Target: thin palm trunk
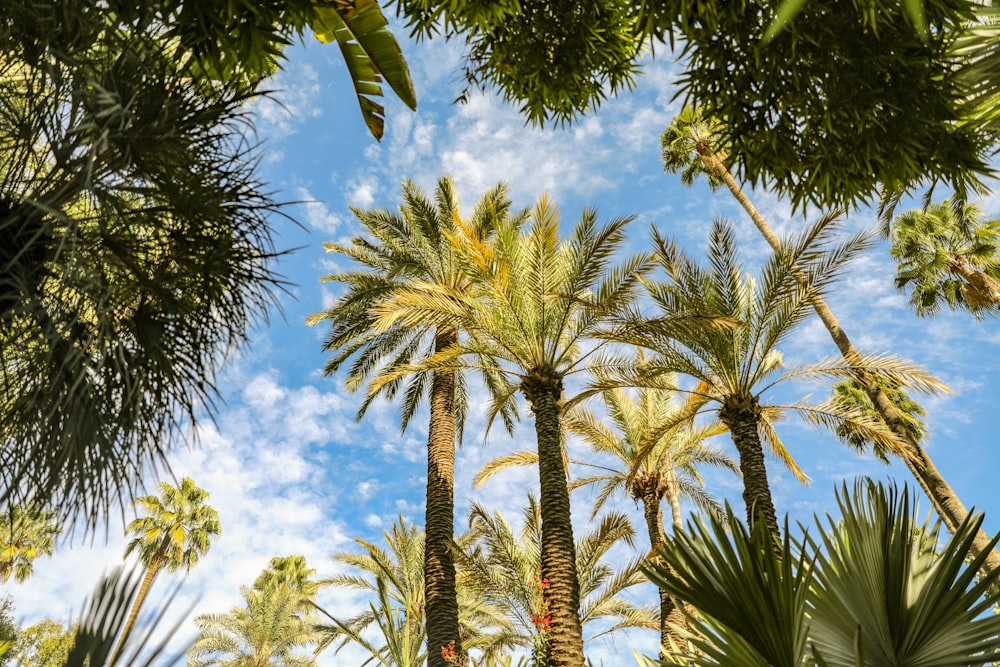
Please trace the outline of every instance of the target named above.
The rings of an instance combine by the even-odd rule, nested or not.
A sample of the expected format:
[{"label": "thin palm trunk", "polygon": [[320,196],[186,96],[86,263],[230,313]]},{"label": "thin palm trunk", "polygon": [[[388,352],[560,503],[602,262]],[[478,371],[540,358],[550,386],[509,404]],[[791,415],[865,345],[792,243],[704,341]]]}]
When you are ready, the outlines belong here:
[{"label": "thin palm trunk", "polygon": [[[905,422],[874,378],[862,371],[855,374],[871,399],[876,410],[888,426],[905,445],[903,461],[935,507],[952,534],[970,514],[968,510],[938,470],[919,443],[908,430]],[[708,172],[724,183],[772,248],[776,250],[781,249],[781,242],[742,190],[729,170],[707,146],[698,144],[698,153]],[[847,363],[857,357],[857,351],[834,315],[822,298],[817,295],[812,301],[814,308]],[[1000,552],[990,546],[989,536],[980,528],[974,541],[973,550],[976,555],[988,551],[982,570],[989,572],[1000,570]]]},{"label": "thin palm trunk", "polygon": [[[426,535],[424,573],[428,667],[449,667],[441,649],[453,648],[459,661],[465,662],[459,634],[459,626],[455,568],[452,547],[454,536],[455,389],[455,371],[436,371],[433,377],[430,396],[430,423],[428,437],[428,469],[426,495],[425,531]],[[457,342],[457,333],[454,328],[443,328],[438,330],[435,341],[435,350],[440,352]]]},{"label": "thin palm trunk", "polygon": [[[663,524],[663,515],[658,480],[653,477],[647,479],[641,495],[653,561],[660,564],[659,550],[666,540]],[[660,611],[660,644],[662,648],[660,652],[661,660],[666,658],[666,651],[671,647],[671,643],[679,650],[687,643],[678,628],[685,627],[685,619],[679,607],[666,591],[658,587]]]},{"label": "thin palm trunk", "polygon": [[117,643],[107,663],[107,667],[115,667],[127,638],[133,630],[137,620],[139,612],[155,578],[165,563],[164,555],[170,542],[169,536],[165,536],[157,553],[149,562],[141,584]]},{"label": "thin palm trunk", "polygon": [[524,391],[532,409],[536,429],[540,486],[540,505],[542,522],[541,571],[543,580],[549,580],[543,594],[551,622],[548,632],[549,662],[550,667],[583,667],[585,663],[581,625],[579,614],[580,595],[566,470],[563,458],[560,420],[561,382],[558,378],[540,377],[524,382]]},{"label": "thin palm trunk", "polygon": [[737,397],[730,397],[719,411],[720,420],[727,426],[739,455],[740,467],[744,485],[743,497],[746,507],[748,526],[752,529],[759,520],[765,521],[769,532],[777,539],[781,538],[767,477],[763,449],[760,439],[758,426],[759,412],[755,399],[741,399]]}]

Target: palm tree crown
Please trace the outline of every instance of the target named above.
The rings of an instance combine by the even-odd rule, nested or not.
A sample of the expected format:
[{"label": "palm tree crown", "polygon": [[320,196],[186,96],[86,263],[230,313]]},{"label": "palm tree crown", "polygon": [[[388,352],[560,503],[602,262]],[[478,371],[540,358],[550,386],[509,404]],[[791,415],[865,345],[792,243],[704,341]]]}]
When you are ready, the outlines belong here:
[{"label": "palm tree crown", "polygon": [[0,581],[5,583],[12,578],[17,582],[23,582],[33,574],[33,561],[42,556],[51,556],[55,548],[55,538],[63,532],[56,522],[56,512],[39,509],[35,506],[21,507],[13,504],[3,511],[0,520]]},{"label": "palm tree crown", "polygon": [[890,450],[897,451],[900,442],[877,422],[844,404],[830,401],[817,405],[764,403],[761,398],[769,388],[790,378],[846,378],[857,367],[900,384],[926,391],[936,386],[934,379],[891,357],[858,357],[847,363],[824,362],[806,367],[786,369],[778,348],[811,312],[813,299],[833,283],[841,266],[868,243],[868,236],[856,236],[837,246],[831,246],[832,218],[825,218],[800,238],[783,243],[761,269],[759,280],[744,277],[731,227],[717,220],[710,234],[708,267],[702,267],[682,253],[673,243],[655,234],[657,260],[667,274],[667,281],[648,281],[650,297],[665,318],[698,313],[729,318],[739,325],[682,330],[669,339],[658,334],[659,319],[638,327],[634,341],[656,351],[660,357],[641,372],[633,371],[637,386],[654,380],[657,367],[691,376],[700,384],[690,391],[718,410],[719,419],[727,425],[740,457],[748,522],[753,525],[761,515],[775,536],[779,532],[763,459],[764,445],[802,481],[807,480],[773,429],[773,422],[785,411],[795,411],[808,421],[834,429],[845,422]]},{"label": "palm tree crown", "polygon": [[316,663],[314,657],[300,653],[314,643],[315,633],[311,623],[304,620],[299,612],[301,599],[297,592],[288,587],[272,586],[263,590],[247,587],[240,589],[245,605],[234,607],[224,614],[204,614],[197,617],[194,622],[202,631],[187,653],[189,667],[314,667]]},{"label": "palm tree crown", "polygon": [[909,293],[911,304],[919,316],[935,315],[944,304],[953,309],[965,309],[977,317],[996,316],[1000,311],[1000,219],[985,221],[977,206],[950,201],[938,204],[931,204],[922,209],[908,211],[896,217],[893,223],[891,253],[898,263],[895,282],[898,289]]}]

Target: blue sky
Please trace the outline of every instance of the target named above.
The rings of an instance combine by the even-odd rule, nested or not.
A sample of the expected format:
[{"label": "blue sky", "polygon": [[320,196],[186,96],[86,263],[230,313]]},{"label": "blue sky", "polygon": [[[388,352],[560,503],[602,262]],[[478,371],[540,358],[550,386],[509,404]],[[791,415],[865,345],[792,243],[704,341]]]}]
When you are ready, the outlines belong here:
[{"label": "blue sky", "polygon": [[[727,192],[712,193],[703,182],[687,189],[659,163],[659,135],[681,106],[673,98],[674,65],[661,49],[635,89],[568,127],[542,130],[525,126],[517,111],[493,95],[473,94],[465,106],[451,103],[462,90],[460,49],[442,41],[403,44],[419,98],[416,114],[388,98],[385,138],[376,144],[362,122],[339,50],[310,41],[289,51],[285,69],[273,80],[274,99],[254,102],[263,157],[262,172],[281,200],[300,202],[287,208],[301,226],[275,218],[277,246],[295,250],[283,258],[279,269],[294,286],[281,298],[282,310],[254,332],[252,345],[228,362],[220,382],[224,400],[214,423],[204,420],[196,447],[177,447],[170,460],[176,476],[189,475],[212,496],[224,533],[186,581],[174,611],[221,612],[239,602],[239,586],[249,584],[272,556],[302,553],[322,577],[337,573],[331,554],[353,548],[354,537],[376,542],[398,516],[422,524],[426,421],[419,416],[402,436],[393,406],[375,405],[361,424],[352,419],[362,397],[343,390],[341,378],[323,378],[322,327],[308,328],[303,319],[330,304],[337,294],[318,278],[346,267],[342,259],[323,253],[322,241],[347,241],[360,230],[348,207],[396,207],[401,180],[412,179],[430,194],[441,175],[451,175],[467,208],[498,180],[508,182],[515,206],[529,206],[545,191],[558,203],[568,226],[586,205],[598,208],[602,219],[635,214],[628,240],[633,250],[646,246],[651,224],[676,238],[696,256],[701,256],[713,217],[732,219],[749,266],[766,256],[768,249]],[[929,454],[966,504],[987,511],[987,529],[1000,532],[1000,495],[996,491],[1000,334],[996,321],[979,322],[964,314],[917,319],[891,284],[893,267],[884,245],[856,260],[829,302],[858,347],[871,352],[890,352],[914,360],[952,385],[955,395],[924,399],[930,429]],[[851,454],[830,435],[788,420],[778,431],[813,483],[805,488],[774,464],[769,465],[777,510],[803,521],[832,506],[835,484],[863,475],[909,482],[907,470]],[[125,542],[118,516],[94,539],[62,545],[54,558],[38,562],[33,580],[8,587],[26,624],[48,615],[64,622],[75,615],[101,573],[120,562]],[[527,493],[538,484],[531,470],[506,472],[473,490],[470,479],[491,457],[530,446],[534,428],[526,417],[512,440],[497,430],[484,447],[482,409],[473,418],[457,462],[457,501],[460,514],[474,500],[500,509],[515,523]],[[784,350],[787,363],[815,361],[836,353],[824,329],[814,318]],[[776,196],[759,190],[751,196],[774,228],[786,233],[805,221]],[[594,658],[612,666],[633,647],[652,652],[656,634],[648,632],[589,648]],[[362,609],[363,597],[326,589],[318,601],[340,616]],[[738,479],[710,472],[708,490],[741,508]],[[851,213],[846,227],[857,230],[874,224],[874,213],[863,210]],[[358,665],[357,654],[323,655],[321,665]],[[581,528],[589,512],[588,497],[574,495],[574,517]],[[823,387],[797,385],[789,396],[825,398]],[[180,577],[163,574],[154,590],[154,598]],[[1000,214],[1000,200],[981,202],[988,215]],[[618,506],[638,516],[633,501],[619,499]],[[635,595],[652,602],[652,587]]]}]

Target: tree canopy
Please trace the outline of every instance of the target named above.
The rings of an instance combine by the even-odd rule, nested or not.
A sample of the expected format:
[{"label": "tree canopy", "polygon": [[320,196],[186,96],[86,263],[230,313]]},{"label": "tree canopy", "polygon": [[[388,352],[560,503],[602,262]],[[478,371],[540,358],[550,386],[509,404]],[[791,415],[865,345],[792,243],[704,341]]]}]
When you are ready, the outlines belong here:
[{"label": "tree canopy", "polygon": [[397,9],[417,36],[428,36],[443,28],[446,35],[465,38],[465,76],[470,85],[494,88],[535,123],[565,123],[595,108],[608,96],[634,87],[644,57],[669,43],[680,66],[679,95],[724,121],[736,171],[752,183],[763,183],[800,205],[847,207],[870,201],[880,184],[908,187],[928,179],[964,185],[987,173],[991,139],[973,119],[970,88],[984,86],[964,66],[980,55],[961,40],[978,17],[970,0],[787,2],[783,0],[620,2],[613,0],[496,2],[425,0],[398,0]]}]

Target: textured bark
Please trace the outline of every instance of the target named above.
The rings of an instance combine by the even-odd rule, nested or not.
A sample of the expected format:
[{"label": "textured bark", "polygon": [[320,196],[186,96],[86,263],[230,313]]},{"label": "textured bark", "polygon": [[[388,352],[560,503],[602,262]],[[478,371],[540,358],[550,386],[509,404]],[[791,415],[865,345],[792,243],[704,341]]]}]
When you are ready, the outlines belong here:
[{"label": "textured bark", "polygon": [[561,379],[556,376],[538,372],[525,380],[522,386],[534,415],[537,439],[541,518],[542,522],[541,575],[549,584],[544,593],[551,620],[549,635],[549,666],[554,667],[585,667],[581,622],[579,618],[580,595],[566,471],[563,458],[559,417],[561,408]]},{"label": "textured bark", "polygon": [[[665,541],[666,537],[663,525],[663,515],[661,503],[661,495],[657,478],[647,478],[647,482],[641,490],[641,497],[651,548],[652,557],[656,563],[663,564],[659,557],[659,548]],[[670,648],[671,642],[679,649],[686,645],[686,641],[679,628],[686,627],[686,620],[677,603],[663,589],[658,588],[660,611],[660,645],[666,649]],[[661,661],[667,657],[662,649],[659,654]]]},{"label": "textured bark", "polygon": [[[428,463],[425,518],[425,553],[424,576],[426,620],[427,658],[428,667],[449,667],[441,651],[453,643],[458,660],[465,664],[465,658],[459,633],[459,616],[456,585],[456,575],[452,547],[454,536],[455,387],[454,371],[435,372],[432,381],[430,399],[430,423],[428,437]],[[438,331],[435,341],[435,351],[440,351],[457,342],[457,333],[452,327]]]},{"label": "textured bark", "polygon": [[[969,512],[916,439],[912,436],[898,412],[874,378],[857,369],[854,375],[864,387],[878,413],[889,427],[904,443],[905,448],[900,457],[932,503],[949,530],[953,533],[962,522],[968,518]],[[770,228],[766,221],[742,190],[727,167],[706,148],[698,152],[707,171],[724,183],[746,212],[772,248],[776,250],[782,246],[780,240]],[[856,358],[857,352],[849,338],[823,299],[817,296],[811,303],[845,360]],[[971,547],[975,555],[988,551],[982,570],[987,573],[1000,570],[1000,552],[989,547],[990,537],[980,528]]]},{"label": "textured bark", "polygon": [[758,521],[764,520],[770,533],[780,540],[780,533],[767,477],[763,451],[758,430],[759,406],[756,397],[729,397],[720,410],[720,419],[728,428],[739,455],[741,472],[743,477],[744,489],[743,496],[746,506],[748,526],[752,529]]}]

